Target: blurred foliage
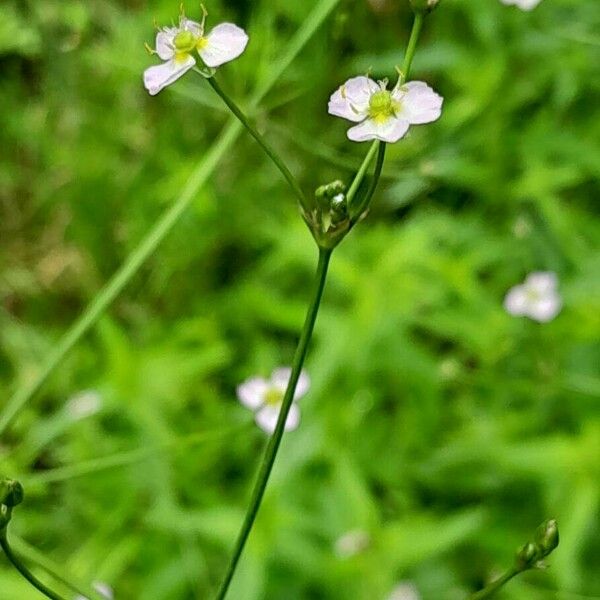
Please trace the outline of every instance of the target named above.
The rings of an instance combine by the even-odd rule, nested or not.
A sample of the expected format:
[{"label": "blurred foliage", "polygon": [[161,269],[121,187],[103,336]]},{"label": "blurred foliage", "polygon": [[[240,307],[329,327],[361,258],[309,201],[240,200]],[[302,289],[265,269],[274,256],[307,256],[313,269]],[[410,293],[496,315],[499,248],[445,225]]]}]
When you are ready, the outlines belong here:
[{"label": "blurred foliage", "polygon": [[[373,212],[337,250],[308,363],[313,382],[299,431],[287,435],[261,512],[230,597],[245,600],[383,600],[399,580],[413,580],[425,600],[459,600],[511,564],[514,551],[543,518],[557,518],[562,540],[547,572],[527,573],[497,597],[537,600],[600,596],[600,344],[600,268],[598,202],[600,195],[600,12],[597,0],[547,0],[529,14],[491,0],[445,0],[429,19],[414,63],[413,78],[424,79],[446,98],[441,121],[412,129],[409,137],[391,148]],[[243,378],[290,362],[317,256],[285,183],[248,136],[243,136],[175,229],[90,335],[75,349],[1,442],[2,473],[23,479],[27,496],[10,527],[79,579],[109,581],[119,599],[167,600],[211,597],[231,549],[265,439],[235,398],[235,387]],[[152,41],[152,20],[167,24],[178,12],[177,2],[164,0],[3,0],[0,8],[0,393],[5,399],[17,383],[35,374],[43,358],[171,202],[228,117],[207,85],[193,73],[154,99],[141,87],[141,72],[155,60],[144,53],[143,41]],[[393,76],[407,40],[411,19],[407,0],[347,1],[314,37],[255,115],[260,127],[288,161],[308,191],[339,176],[348,180],[366,148],[346,142],[344,122],[326,115],[327,96],[349,76],[372,69],[374,77]],[[218,73],[223,84],[240,102],[260,82],[317,0],[211,1],[211,24],[230,18],[252,34],[247,54]],[[505,292],[532,270],[557,271],[565,306],[558,318],[544,325],[506,315],[501,305]],[[39,598],[2,560],[0,595],[7,599]],[[342,557],[333,550],[339,537],[355,529],[369,533],[369,545],[353,557]],[[74,414],[72,397],[89,389],[102,400],[99,414]],[[86,461],[116,455],[105,463]]]}]

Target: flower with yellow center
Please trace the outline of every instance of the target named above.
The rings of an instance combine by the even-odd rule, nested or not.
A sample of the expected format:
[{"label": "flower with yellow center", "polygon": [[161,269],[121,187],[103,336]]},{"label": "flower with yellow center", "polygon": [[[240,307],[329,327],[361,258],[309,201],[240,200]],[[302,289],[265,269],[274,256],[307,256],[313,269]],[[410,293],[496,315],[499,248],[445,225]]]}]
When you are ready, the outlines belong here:
[{"label": "flower with yellow center", "polygon": [[[261,377],[251,377],[238,386],[237,395],[240,402],[255,413],[255,421],[259,427],[269,434],[274,432],[281,408],[284,396],[291,374],[291,368],[283,367],[275,369],[268,380]],[[298,427],[300,420],[300,410],[296,401],[306,394],[310,386],[310,380],[306,372],[302,371],[297,384],[292,404],[285,423],[285,430],[290,431]]]},{"label": "flower with yellow center", "polygon": [[349,80],[331,96],[328,107],[329,114],[341,117],[358,124],[347,131],[350,140],[359,142],[371,140],[378,140],[390,143],[396,142],[404,136],[411,125],[427,123],[437,120],[440,116],[443,99],[424,82],[417,81],[395,86],[392,90],[387,90],[387,81],[376,82],[364,75]]},{"label": "flower with yellow center", "polygon": [[178,26],[162,28],[157,32],[155,49],[150,51],[157,54],[164,62],[160,65],[149,67],[144,73],[144,84],[150,95],[155,95],[179,78],[196,65],[195,52],[207,67],[215,68],[236,58],[242,54],[248,42],[248,36],[242,29],[232,23],[224,23],[217,26],[205,36],[205,30],[206,10],[203,17],[200,23],[190,20],[181,12]]}]

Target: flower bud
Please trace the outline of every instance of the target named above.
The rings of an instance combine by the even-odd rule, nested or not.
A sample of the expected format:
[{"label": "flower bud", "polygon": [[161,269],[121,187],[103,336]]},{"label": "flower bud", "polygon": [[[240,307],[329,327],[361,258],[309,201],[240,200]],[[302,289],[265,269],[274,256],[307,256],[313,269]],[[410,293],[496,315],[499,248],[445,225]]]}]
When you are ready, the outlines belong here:
[{"label": "flower bud", "polygon": [[323,248],[333,248],[340,242],[349,230],[350,220],[346,195],[346,186],[341,180],[337,180],[321,186],[315,192],[314,202],[309,206],[303,208],[303,216],[319,246]]},{"label": "flower bud", "polygon": [[24,497],[24,491],[22,485],[17,481],[8,478],[0,480],[0,504],[4,505],[9,508],[13,508],[22,502]]},{"label": "flower bud", "polygon": [[0,534],[5,534],[4,530],[5,530],[9,523],[11,519],[12,508],[10,508],[6,505],[0,504]]},{"label": "flower bud", "polygon": [[533,568],[541,557],[538,546],[532,542],[528,542],[517,551],[515,562],[517,568],[521,571]]},{"label": "flower bud", "polygon": [[544,522],[538,528],[535,535],[535,542],[539,549],[541,556],[544,557],[548,556],[559,544],[559,534],[556,520],[552,519]]},{"label": "flower bud", "polygon": [[440,0],[410,0],[410,3],[413,9],[417,13],[422,13],[422,14],[430,12],[438,6]]}]

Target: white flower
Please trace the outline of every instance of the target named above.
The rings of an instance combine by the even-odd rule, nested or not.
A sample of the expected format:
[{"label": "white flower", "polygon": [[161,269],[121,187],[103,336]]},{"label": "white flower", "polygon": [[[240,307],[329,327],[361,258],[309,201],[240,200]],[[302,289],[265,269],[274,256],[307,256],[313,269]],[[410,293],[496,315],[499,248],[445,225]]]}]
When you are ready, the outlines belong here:
[{"label": "white flower", "polygon": [[364,75],[349,80],[331,96],[327,111],[334,116],[338,116],[359,124],[348,130],[348,139],[359,142],[375,139],[391,143],[396,142],[404,136],[411,125],[433,122],[440,117],[443,98],[437,94],[425,82],[415,81],[395,86],[391,92],[387,88],[387,81],[376,82]]},{"label": "white flower", "polygon": [[69,399],[65,407],[65,409],[70,418],[74,420],[80,420],[98,413],[102,407],[102,400],[101,396],[97,391],[91,390],[86,390],[76,394]]},{"label": "white flower", "polygon": [[534,272],[527,277],[524,283],[511,288],[504,299],[504,307],[511,315],[528,317],[539,322],[547,322],[553,319],[560,311],[562,307],[562,300],[557,290],[558,279],[555,273],[549,272]]},{"label": "white flower", "polygon": [[361,530],[353,530],[344,534],[335,541],[335,552],[339,558],[349,558],[358,554],[367,549],[370,544],[370,537],[367,531]]},{"label": "white flower", "polygon": [[[93,582],[92,586],[99,594],[108,600],[114,600],[114,596],[111,587],[106,584],[102,582]],[[89,600],[86,596],[78,595],[74,600]]]},{"label": "white flower", "polygon": [[214,68],[235,59],[242,54],[245,49],[249,39],[244,30],[231,23],[224,23],[217,26],[205,36],[206,11],[200,24],[190,20],[181,12],[178,26],[166,27],[159,30],[156,37],[156,48],[150,51],[157,54],[164,62],[160,65],[148,68],[144,73],[144,84],[150,95],[156,95],[164,88],[178,79],[196,65],[196,60],[193,54],[197,52],[205,65]]},{"label": "white flower", "polygon": [[500,0],[503,4],[508,5],[515,5],[522,10],[529,11],[536,7],[542,0]]},{"label": "white flower", "polygon": [[[250,378],[238,386],[237,395],[240,402],[245,406],[255,412],[255,420],[258,426],[270,435],[274,432],[282,404],[283,399],[291,374],[291,368],[283,367],[274,370],[269,380],[259,377]],[[306,394],[310,386],[310,377],[302,370],[297,384],[294,396],[294,400],[289,411],[285,425],[285,431],[291,431],[298,427],[300,420],[300,410],[296,401]]]},{"label": "white flower", "polygon": [[421,597],[416,587],[410,582],[400,582],[394,589],[390,595],[386,600],[420,600]]}]

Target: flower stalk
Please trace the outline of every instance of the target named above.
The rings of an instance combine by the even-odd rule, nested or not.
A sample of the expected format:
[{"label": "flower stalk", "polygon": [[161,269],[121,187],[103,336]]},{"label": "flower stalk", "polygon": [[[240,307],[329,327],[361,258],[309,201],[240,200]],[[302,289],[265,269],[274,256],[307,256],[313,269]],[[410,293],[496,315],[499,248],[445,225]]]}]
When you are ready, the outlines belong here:
[{"label": "flower stalk", "polygon": [[320,249],[319,258],[312,295],[302,331],[295,353],[292,365],[292,370],[275,429],[267,445],[243,524],[238,537],[224,577],[216,596],[216,600],[221,600],[225,598],[240,558],[258,513],[283,435],[289,412],[293,402],[297,384],[301,374],[314,328],[324,289],[330,261],[332,250]]}]

